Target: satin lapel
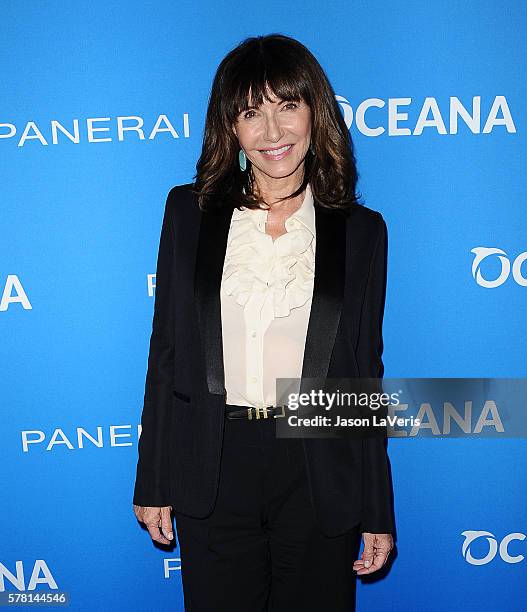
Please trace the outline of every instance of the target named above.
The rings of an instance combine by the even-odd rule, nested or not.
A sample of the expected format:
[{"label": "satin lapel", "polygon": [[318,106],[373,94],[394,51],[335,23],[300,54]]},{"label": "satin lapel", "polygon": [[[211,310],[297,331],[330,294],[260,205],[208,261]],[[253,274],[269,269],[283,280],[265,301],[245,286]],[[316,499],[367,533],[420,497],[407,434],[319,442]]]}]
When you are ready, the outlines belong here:
[{"label": "satin lapel", "polygon": [[346,233],[346,218],[338,212],[315,206],[316,241],[315,258],[315,276],[312,302],[304,353],[302,378],[326,378],[341,315],[345,281]]},{"label": "satin lapel", "polygon": [[198,316],[198,323],[205,360],[207,384],[209,392],[213,394],[225,394],[223,358],[222,331],[220,289],[228,235],[233,210],[225,210],[202,212],[201,217],[194,283],[194,293]]}]

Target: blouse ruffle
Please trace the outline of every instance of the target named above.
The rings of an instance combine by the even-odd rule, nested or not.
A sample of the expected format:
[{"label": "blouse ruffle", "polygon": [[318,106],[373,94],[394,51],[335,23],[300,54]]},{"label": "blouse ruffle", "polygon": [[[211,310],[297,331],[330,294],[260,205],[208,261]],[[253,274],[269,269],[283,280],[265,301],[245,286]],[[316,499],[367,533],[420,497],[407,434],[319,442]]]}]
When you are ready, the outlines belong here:
[{"label": "blouse ruffle", "polygon": [[267,294],[261,296],[266,302],[271,301],[275,317],[287,317],[292,309],[302,306],[312,297],[315,259],[313,245],[314,237],[304,225],[290,230],[276,239],[271,246],[272,237],[258,229],[255,224],[256,218],[249,215],[260,215],[266,219],[266,211],[251,211],[246,215],[233,221],[226,253],[223,274],[223,288],[227,295],[232,295],[238,304],[244,307],[254,294]]}]

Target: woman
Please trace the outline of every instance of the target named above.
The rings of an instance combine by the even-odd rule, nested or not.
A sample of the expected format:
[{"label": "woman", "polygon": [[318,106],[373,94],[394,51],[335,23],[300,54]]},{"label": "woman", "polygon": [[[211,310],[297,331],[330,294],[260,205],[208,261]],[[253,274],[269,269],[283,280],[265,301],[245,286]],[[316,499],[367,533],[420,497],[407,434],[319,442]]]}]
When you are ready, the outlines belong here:
[{"label": "woman", "polygon": [[[186,611],[334,610],[354,610],[356,575],[371,573],[383,566],[394,544],[389,465],[382,437],[358,440],[277,438],[275,427],[283,411],[276,403],[276,378],[383,377],[382,332],[386,267],[386,227],[381,214],[359,204],[355,195],[357,176],[351,139],[326,75],[313,55],[300,42],[282,35],[250,37],[224,57],[215,75],[207,114],[203,147],[194,183],[172,188],[167,199],[158,254],[155,301],[133,509],[156,543],[169,544],[173,538],[170,513],[173,509],[181,558]],[[357,560],[362,532],[364,551]]]}]

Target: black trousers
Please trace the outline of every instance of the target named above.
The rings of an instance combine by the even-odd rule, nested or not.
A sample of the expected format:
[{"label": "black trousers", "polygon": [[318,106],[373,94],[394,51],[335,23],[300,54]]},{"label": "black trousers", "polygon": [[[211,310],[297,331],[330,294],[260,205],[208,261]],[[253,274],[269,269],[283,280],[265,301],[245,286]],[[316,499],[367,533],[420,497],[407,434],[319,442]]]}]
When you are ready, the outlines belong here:
[{"label": "black trousers", "polygon": [[310,499],[302,443],[301,439],[276,439],[276,419],[263,419],[256,420],[226,420],[218,495],[212,514],[201,520],[174,512],[179,550],[186,612],[292,612],[350,612],[355,610],[356,575],[352,567],[360,549],[360,533],[357,526],[339,537],[327,537],[317,528]]}]

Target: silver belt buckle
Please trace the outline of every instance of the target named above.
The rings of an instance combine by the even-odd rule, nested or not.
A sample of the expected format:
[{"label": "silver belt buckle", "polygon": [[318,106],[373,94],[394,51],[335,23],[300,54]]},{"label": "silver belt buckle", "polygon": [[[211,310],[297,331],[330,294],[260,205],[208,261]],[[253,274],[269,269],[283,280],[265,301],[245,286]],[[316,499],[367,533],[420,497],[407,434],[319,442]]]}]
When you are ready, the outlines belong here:
[{"label": "silver belt buckle", "polygon": [[268,418],[268,414],[267,407],[263,406],[265,407],[256,407],[254,408],[255,410],[256,419],[260,419],[261,418],[261,414],[259,413],[263,413],[263,418]]}]

